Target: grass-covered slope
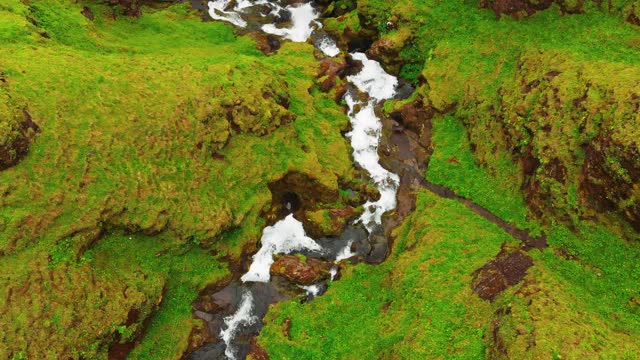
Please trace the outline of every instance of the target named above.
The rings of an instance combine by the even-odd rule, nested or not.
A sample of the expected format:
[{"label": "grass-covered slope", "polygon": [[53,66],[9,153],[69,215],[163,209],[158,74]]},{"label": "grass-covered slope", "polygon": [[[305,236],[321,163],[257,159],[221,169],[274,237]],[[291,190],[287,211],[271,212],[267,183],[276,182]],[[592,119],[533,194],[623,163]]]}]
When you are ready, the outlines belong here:
[{"label": "grass-covered slope", "polygon": [[[509,241],[508,235],[453,200],[441,200],[428,193],[419,193],[417,210],[397,231],[398,236],[393,253],[385,263],[377,266],[359,265],[344,272],[340,280],[332,284],[327,293],[307,304],[290,303],[277,305],[267,316],[268,325],[261,334],[260,342],[274,359],[348,359],[457,357],[462,358],[482,358],[484,353],[483,333],[486,326],[485,321],[491,314],[490,305],[475,297],[470,287],[471,273],[499,251],[501,242]],[[285,319],[289,319],[290,329],[285,328]]]},{"label": "grass-covered slope", "polygon": [[[640,137],[637,132],[640,122],[638,86],[640,79],[640,27],[626,20],[627,10],[639,6],[635,1],[610,2],[608,6],[597,6],[597,2],[576,2],[582,10],[569,12],[558,4],[520,20],[504,15],[499,19],[490,10],[479,9],[476,1],[421,1],[398,3],[360,0],[357,10],[368,23],[382,30],[380,37],[373,45],[371,53],[391,64],[393,69],[419,85],[418,91],[424,98],[424,105],[436,112],[454,114],[464,125],[477,160],[492,173],[500,173],[505,161],[515,163],[519,169],[504,180],[521,189],[531,210],[540,218],[552,217],[565,221],[596,217],[605,214],[611,220],[613,214],[638,230],[640,225],[640,207],[637,184],[640,180]],[[500,3],[523,3],[515,0]]]},{"label": "grass-covered slope", "polygon": [[[260,337],[260,342],[274,357],[292,359],[454,358],[555,359],[601,358],[634,359],[639,354],[640,314],[637,289],[640,249],[636,240],[638,170],[638,85],[640,81],[640,29],[627,19],[630,2],[600,8],[593,2],[581,2],[583,10],[569,13],[558,4],[519,20],[478,8],[478,1],[423,1],[391,2],[363,0],[353,6],[353,11],[327,21],[328,30],[354,40],[379,32],[369,53],[419,87],[411,101],[420,101],[432,153],[425,178],[447,187],[534,235],[546,233],[549,248],[526,252],[533,263],[522,280],[498,294],[493,301],[483,300],[471,290],[477,287],[477,270],[497,261],[503,241],[511,249],[515,244],[509,235],[457,203],[419,192],[416,212],[397,230],[393,255],[380,267],[356,266],[330,287],[328,294],[307,304],[279,304],[269,317],[269,324]],[[400,109],[406,102],[384,105],[387,113]]]},{"label": "grass-covered slope", "polygon": [[[265,57],[248,37],[236,38],[228,25],[202,22],[185,4],[158,12],[150,10],[138,19],[121,17],[110,8],[87,2],[94,16],[93,22],[81,14],[83,4],[59,0],[8,1],[0,5],[0,56],[2,127],[6,121],[13,130],[15,121],[4,117],[5,112],[20,117],[24,108],[40,129],[22,161],[0,173],[0,358],[105,358],[110,343],[139,337],[146,325],[149,330],[132,358],[178,358],[186,346],[192,326],[190,303],[205,285],[230,277],[226,264],[218,259],[234,259],[255,246],[263,220],[258,216],[272,198],[266,185],[290,172],[302,173],[337,193],[338,181],[352,178],[348,145],[340,133],[349,121],[329,97],[312,89],[318,66],[310,44],[285,44],[277,56]],[[3,130],[0,135],[10,137],[16,132]]]},{"label": "grass-covered slope", "polygon": [[[327,294],[307,304],[290,303],[278,304],[268,316],[268,325],[260,337],[260,342],[273,357],[281,359],[332,359],[457,358],[461,359],[510,358],[539,359],[543,358],[570,359],[592,357],[634,359],[640,350],[636,340],[640,335],[640,309],[637,291],[639,248],[600,226],[583,222],[574,231],[560,225],[542,228],[548,235],[549,248],[527,252],[534,262],[522,281],[501,293],[492,301],[482,300],[472,289],[475,271],[498,255],[504,243],[507,248],[517,246],[517,242],[499,228],[455,201],[442,199],[426,192],[419,192],[416,210],[395,233],[397,237],[392,254],[382,266],[359,265],[346,271],[338,282],[332,283]],[[460,123],[451,118],[434,119],[434,152],[431,165],[443,166],[440,159],[457,159],[448,163],[448,175],[437,179],[446,186],[475,194],[482,202],[492,198],[500,179],[476,165],[466,142],[458,138]],[[515,215],[527,213],[522,196],[504,192],[496,210],[511,209],[515,216],[511,220],[518,224],[520,218]],[[465,184],[464,177],[477,179],[472,185]]]}]

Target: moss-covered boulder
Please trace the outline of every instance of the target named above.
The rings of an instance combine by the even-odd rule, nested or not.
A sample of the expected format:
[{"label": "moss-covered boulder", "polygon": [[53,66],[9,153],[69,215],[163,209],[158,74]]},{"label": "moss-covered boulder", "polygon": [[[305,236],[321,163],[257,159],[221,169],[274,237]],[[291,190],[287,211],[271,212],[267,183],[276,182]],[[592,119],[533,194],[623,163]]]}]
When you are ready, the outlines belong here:
[{"label": "moss-covered boulder", "polygon": [[[39,129],[38,125],[34,121],[26,108],[22,108],[16,102],[8,93],[6,84],[0,84],[0,171],[16,164],[28,153],[29,147]],[[0,75],[0,81],[5,81]]]}]

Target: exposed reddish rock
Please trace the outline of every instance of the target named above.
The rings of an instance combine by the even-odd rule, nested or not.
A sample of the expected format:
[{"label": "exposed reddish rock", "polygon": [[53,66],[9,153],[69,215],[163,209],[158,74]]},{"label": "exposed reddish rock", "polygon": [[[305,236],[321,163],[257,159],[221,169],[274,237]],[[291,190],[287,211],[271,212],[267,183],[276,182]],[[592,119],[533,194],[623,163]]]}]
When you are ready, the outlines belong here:
[{"label": "exposed reddish rock", "polygon": [[249,352],[247,356],[247,360],[269,360],[269,358],[268,354],[265,349],[260,346],[257,342],[256,338],[255,337],[251,339]]},{"label": "exposed reddish rock", "polygon": [[627,205],[627,199],[633,199],[638,190],[636,184],[640,183],[640,163],[635,159],[640,159],[640,155],[637,150],[625,149],[619,144],[615,144],[609,137],[599,136],[587,145],[585,160],[582,171],[584,175],[580,188],[586,199],[592,203],[599,211],[608,212],[620,210],[636,231],[640,231],[640,204],[631,202]]},{"label": "exposed reddish rock", "polygon": [[302,285],[310,285],[330,276],[331,264],[312,258],[307,258],[304,260],[296,256],[290,255],[285,255],[278,258],[271,266],[271,274],[281,276],[295,283]]},{"label": "exposed reddish rock", "polygon": [[256,48],[265,54],[271,54],[276,52],[281,46],[280,41],[275,36],[261,32],[253,32],[248,35],[256,40]]},{"label": "exposed reddish rock", "polygon": [[86,18],[91,21],[94,21],[94,15],[92,11],[89,7],[85,6],[84,6],[81,12],[82,15]]},{"label": "exposed reddish rock", "polygon": [[320,64],[318,72],[318,85],[321,91],[326,92],[330,91],[331,89],[335,87],[338,78],[344,75],[345,70],[347,67],[347,61],[343,58],[337,60],[325,58],[325,59],[320,60]]},{"label": "exposed reddish rock", "polygon": [[526,275],[527,271],[533,264],[532,259],[522,251],[516,248],[511,248],[503,243],[502,249],[495,258],[473,273],[472,289],[483,299],[492,301],[496,296],[507,288],[516,284],[523,280]]},{"label": "exposed reddish rock", "polygon": [[535,12],[547,9],[556,1],[557,2],[564,3],[564,1],[550,0],[530,1],[532,0],[481,0],[479,7],[493,10],[497,17],[503,14],[511,15],[517,18],[525,16],[532,16]]}]

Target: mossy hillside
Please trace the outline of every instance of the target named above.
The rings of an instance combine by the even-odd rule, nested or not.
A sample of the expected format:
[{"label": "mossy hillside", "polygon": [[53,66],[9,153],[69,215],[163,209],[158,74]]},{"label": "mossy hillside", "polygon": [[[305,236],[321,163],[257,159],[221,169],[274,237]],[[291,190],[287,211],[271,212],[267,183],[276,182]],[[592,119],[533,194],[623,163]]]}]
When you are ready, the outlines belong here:
[{"label": "mossy hillside", "polygon": [[[391,257],[383,264],[375,267],[362,265],[347,269],[339,281],[332,283],[327,294],[306,304],[290,303],[278,304],[267,317],[267,325],[260,337],[260,342],[272,356],[280,358],[387,358],[440,357],[469,359],[522,357],[526,359],[590,357],[599,354],[606,358],[632,359],[640,350],[634,339],[640,335],[640,318],[636,285],[640,269],[637,265],[640,254],[639,248],[601,226],[585,222],[573,231],[559,225],[544,229],[548,235],[549,249],[528,252],[535,262],[524,281],[500,294],[494,302],[483,301],[471,291],[471,274],[497,254],[503,242],[513,242],[509,235],[458,203],[421,192],[418,196],[416,211],[396,232],[397,237]],[[487,173],[478,191],[482,193],[496,184]],[[290,319],[290,329],[284,319]]]},{"label": "mossy hillside", "polygon": [[531,253],[535,260],[535,265],[523,283],[507,291],[496,300],[494,320],[486,337],[489,347],[488,355],[494,358],[576,358],[598,356],[603,358],[636,359],[639,350],[636,339],[640,334],[640,315],[638,311],[636,286],[638,273],[637,263],[640,252],[636,246],[627,243],[619,237],[600,227],[584,223],[576,234],[563,227],[556,227],[549,231],[549,241],[552,247],[541,252],[536,251]]},{"label": "mossy hillside", "polygon": [[[392,64],[402,52],[414,54],[409,58],[425,60],[421,63],[407,62],[400,70],[409,80],[420,84],[417,91],[424,96],[426,105],[440,112],[454,114],[467,128],[469,140],[480,164],[491,173],[500,173],[506,159],[515,162],[520,171],[513,171],[510,179],[516,188],[522,186],[529,206],[541,218],[553,216],[564,221],[579,221],[579,217],[591,217],[604,213],[616,213],[638,227],[638,191],[633,187],[638,166],[638,146],[635,142],[638,119],[636,86],[639,80],[638,42],[640,29],[625,21],[622,10],[634,2],[616,2],[609,8],[595,6],[593,2],[583,2],[584,13],[570,15],[556,6],[519,21],[509,17],[496,18],[490,10],[478,9],[474,1],[438,1],[393,3],[378,1],[361,1],[357,9],[366,23],[382,28],[379,44],[383,49],[395,49],[379,56],[384,61],[388,56]],[[413,36],[408,38],[401,35],[411,28]],[[373,53],[381,53],[374,42]],[[394,43],[392,48],[386,42]]]},{"label": "mossy hillside", "polygon": [[477,157],[471,152],[466,130],[463,124],[452,116],[435,117],[432,122],[432,141],[434,145],[434,152],[430,160],[426,178],[434,183],[446,186],[461,196],[472,199],[478,204],[493,212],[499,217],[514,224],[520,228],[530,230],[534,233],[539,233],[539,226],[536,221],[532,220],[518,187],[514,186],[513,179],[519,179],[520,173],[505,154],[494,173],[478,165]]},{"label": "mossy hillside", "polygon": [[[500,294],[493,303],[483,301],[471,291],[471,274],[496,255],[502,242],[514,242],[508,235],[456,202],[436,198],[428,193],[419,193],[416,211],[396,232],[397,238],[392,255],[385,263],[376,267],[360,265],[346,271],[340,280],[332,284],[327,294],[307,304],[279,304],[268,318],[268,325],[259,340],[270,353],[279,358],[375,358],[382,357],[513,358],[570,358],[589,357],[599,354],[606,358],[632,359],[640,350],[634,340],[640,331],[640,317],[636,287],[640,249],[602,226],[583,221],[572,231],[561,225],[534,227],[546,231],[550,248],[528,252],[535,262],[524,281]],[[438,178],[445,186],[472,192],[477,200],[489,203],[493,189],[506,198],[500,202],[504,206],[490,208],[496,213],[509,209],[517,214],[528,214],[519,192],[497,188],[504,174],[493,174],[478,166],[466,140],[460,138],[465,132],[459,121],[448,117],[433,119],[434,151],[427,176],[436,168],[449,174]],[[285,318],[290,318],[291,326],[288,335],[283,324]],[[458,305],[458,298],[464,298],[464,312]],[[349,334],[349,341],[344,341],[344,334]]]},{"label": "mossy hillside", "polygon": [[[491,356],[505,358],[522,356],[526,358],[552,357],[558,355],[567,358],[586,356],[598,352],[613,358],[627,358],[638,351],[632,344],[640,329],[640,317],[637,310],[635,285],[639,270],[637,264],[640,251],[637,244],[623,240],[624,233],[613,233],[604,226],[584,221],[575,222],[573,231],[562,225],[541,226],[530,220],[530,225],[519,223],[518,217],[509,217],[508,213],[527,215],[528,210],[518,190],[500,185],[501,181],[508,179],[513,167],[511,162],[503,162],[499,172],[493,173],[478,165],[480,161],[471,153],[469,143],[464,137],[465,132],[460,122],[451,117],[433,119],[433,134],[434,152],[426,176],[465,195],[470,194],[480,204],[495,204],[487,208],[524,228],[546,232],[550,247],[542,252],[536,251],[529,252],[536,262],[524,284],[507,291],[497,299],[494,309],[498,323],[492,323],[491,329],[485,336]],[[491,199],[497,192],[503,200]],[[529,347],[529,353],[521,353]],[[494,337],[494,328],[499,335]],[[533,342],[538,345],[530,347]]]},{"label": "mossy hillside", "polygon": [[[473,294],[469,285],[472,272],[494,256],[499,250],[502,243],[510,240],[508,235],[455,201],[440,199],[428,193],[419,192],[417,209],[396,232],[397,238],[391,257],[379,266],[358,265],[347,269],[339,281],[331,284],[327,293],[307,304],[293,302],[277,304],[267,315],[267,325],[258,339],[272,357],[281,359],[410,358],[452,357],[457,358],[483,358],[484,350],[483,333],[487,326],[485,319],[491,315],[491,307]],[[292,321],[288,335],[284,332],[282,322],[288,318]]]},{"label": "mossy hillside", "polygon": [[[2,210],[0,217],[3,308],[7,309],[1,321],[5,357],[34,356],[103,358],[111,341],[138,336],[144,317],[158,311],[149,325],[148,334],[132,356],[139,358],[177,358],[185,346],[192,325],[190,303],[204,283],[229,277],[228,270],[215,259],[230,254],[233,259],[254,247],[264,222],[258,215],[271,200],[267,185],[290,171],[302,172],[337,190],[337,178],[352,178],[348,146],[340,132],[349,121],[331,99],[312,89],[317,65],[310,44],[285,44],[277,56],[265,57],[249,38],[235,38],[231,28],[221,23],[203,23],[183,5],[157,12],[147,11],[140,19],[113,18],[110,8],[90,4],[96,20],[91,22],[80,14],[82,5],[64,1],[43,0],[24,5],[17,1],[0,8],[1,24],[12,23],[12,34],[0,50],[0,68],[16,97],[24,100],[41,131],[23,162],[0,173]],[[45,314],[60,314],[59,326],[43,329],[34,325]],[[214,117],[239,108],[243,124]],[[98,316],[93,302],[109,309]],[[54,292],[38,285],[47,278]],[[129,324],[128,314],[133,310],[140,315]],[[198,247],[215,247],[218,257]],[[34,21],[3,21],[30,16]],[[255,99],[264,99],[264,106],[259,106]]]},{"label": "mossy hillside", "polygon": [[16,106],[5,89],[0,89],[0,147],[9,147],[20,135],[20,123],[18,113]]}]

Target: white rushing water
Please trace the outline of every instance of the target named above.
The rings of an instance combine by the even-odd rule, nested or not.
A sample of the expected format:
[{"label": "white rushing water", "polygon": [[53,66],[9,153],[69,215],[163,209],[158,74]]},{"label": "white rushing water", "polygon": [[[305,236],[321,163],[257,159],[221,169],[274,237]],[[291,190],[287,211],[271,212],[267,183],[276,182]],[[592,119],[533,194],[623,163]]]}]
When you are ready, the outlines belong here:
[{"label": "white rushing water", "polygon": [[[349,93],[345,96],[352,129],[346,136],[351,142],[355,162],[369,173],[380,194],[380,199],[374,202],[369,201],[364,204],[364,211],[359,220],[370,233],[382,222],[382,215],[396,207],[396,193],[399,186],[399,177],[385,169],[380,165],[377,151],[382,130],[381,120],[376,116],[374,109],[379,102],[395,96],[398,79],[386,73],[378,62],[368,59],[364,53],[352,53],[353,59],[361,61],[364,68],[357,74],[346,78],[361,91],[368,95],[368,100],[358,100],[356,95]],[[258,5],[271,5],[271,15],[276,15],[283,10],[291,13],[290,27],[280,28],[272,24],[262,25],[262,31],[296,42],[306,42],[314,31],[323,25],[317,21],[319,14],[310,3],[291,5],[283,8],[275,2],[266,0],[236,0],[233,9],[229,9],[232,0],[214,0],[209,2],[209,13],[213,19],[225,21],[240,27],[246,27],[247,23],[242,16],[248,8]],[[261,247],[255,255],[248,271],[241,278],[242,282],[268,282],[270,278],[270,268],[274,261],[273,256],[277,254],[286,254],[304,250],[322,252],[322,247],[306,234],[302,223],[290,215],[273,225],[264,228],[261,240]],[[254,324],[259,319],[253,314],[254,300],[250,291],[246,290],[243,294],[237,310],[233,315],[224,318],[225,327],[220,334],[226,346],[225,355],[230,359],[235,360],[236,356],[232,341],[241,327]],[[321,36],[315,43],[316,47],[328,56],[334,57],[341,53],[335,41],[327,36]],[[335,256],[334,264],[356,255],[351,250],[352,240]],[[300,286],[311,296],[317,296],[323,288],[318,284],[307,286]],[[331,281],[336,276],[338,268],[336,264],[330,269]]]},{"label": "white rushing water", "polygon": [[321,251],[322,247],[309,237],[307,237],[301,222],[294,218],[292,214],[272,226],[265,227],[261,240],[261,248],[253,257],[253,261],[247,273],[242,276],[241,280],[244,282],[268,282],[270,279],[270,268],[274,261],[272,255],[281,254],[288,254],[295,251],[310,250]]},{"label": "white rushing water", "polygon": [[319,49],[326,55],[330,57],[334,57],[338,55],[340,53],[340,49],[338,47],[336,43],[331,37],[327,36],[324,36],[317,42],[316,47]]},{"label": "white rushing water", "polygon": [[[366,101],[359,101],[351,94],[347,94],[345,98],[349,111],[349,117],[353,130],[346,135],[351,141],[354,159],[361,167],[368,171],[380,194],[380,199],[374,202],[369,201],[364,204],[365,211],[359,219],[370,233],[376,225],[381,224],[382,215],[396,207],[396,195],[400,180],[399,176],[386,170],[380,165],[377,151],[382,130],[382,123],[375,113],[375,105],[381,101],[395,96],[398,82],[397,78],[386,73],[379,63],[369,59],[362,53],[352,53],[351,57],[362,62],[363,67],[359,74],[347,77],[348,81],[355,85],[358,89],[368,94],[370,99]],[[359,110],[355,109],[359,105]]]},{"label": "white rushing water", "polygon": [[304,286],[298,286],[303,289],[307,292],[307,295],[311,297],[315,297],[319,295],[321,290],[321,289],[320,285],[316,284],[312,284],[314,285]]},{"label": "white rushing water", "polygon": [[232,0],[214,0],[208,2],[209,11],[208,12],[212,19],[226,21],[236,26],[244,28],[248,24],[242,18],[238,12],[234,11],[226,11],[226,9]]},{"label": "white rushing water", "polygon": [[272,24],[267,24],[262,26],[262,30],[266,33],[276,35],[295,42],[306,42],[316,28],[321,28],[322,26],[317,20],[319,15],[310,3],[298,4],[288,6],[284,9],[291,13],[291,27],[287,28],[279,28]]},{"label": "white rushing water", "polygon": [[240,303],[236,312],[232,315],[224,318],[224,321],[227,327],[220,332],[220,336],[226,345],[225,354],[229,359],[234,360],[236,359],[235,352],[232,342],[237,332],[240,328],[242,326],[252,325],[259,320],[253,313],[253,297],[250,291],[245,291],[242,296]]},{"label": "white rushing water", "polygon": [[[224,21],[228,22],[238,27],[245,28],[248,22],[243,18],[252,7],[262,5],[268,5],[272,10],[267,14],[260,12],[256,14],[263,17],[271,16],[280,17],[280,13],[284,11],[290,13],[290,27],[279,27],[274,24],[265,24],[260,28],[266,33],[278,36],[296,42],[303,42],[307,41],[315,30],[322,28],[322,24],[318,20],[320,13],[309,3],[299,3],[290,5],[283,8],[276,1],[260,0],[238,0],[232,8],[229,7],[234,4],[233,0],[213,0],[208,2],[208,12],[212,19]],[[326,55],[332,57],[336,56],[341,52],[333,39],[327,36],[323,36],[315,46]]]}]

